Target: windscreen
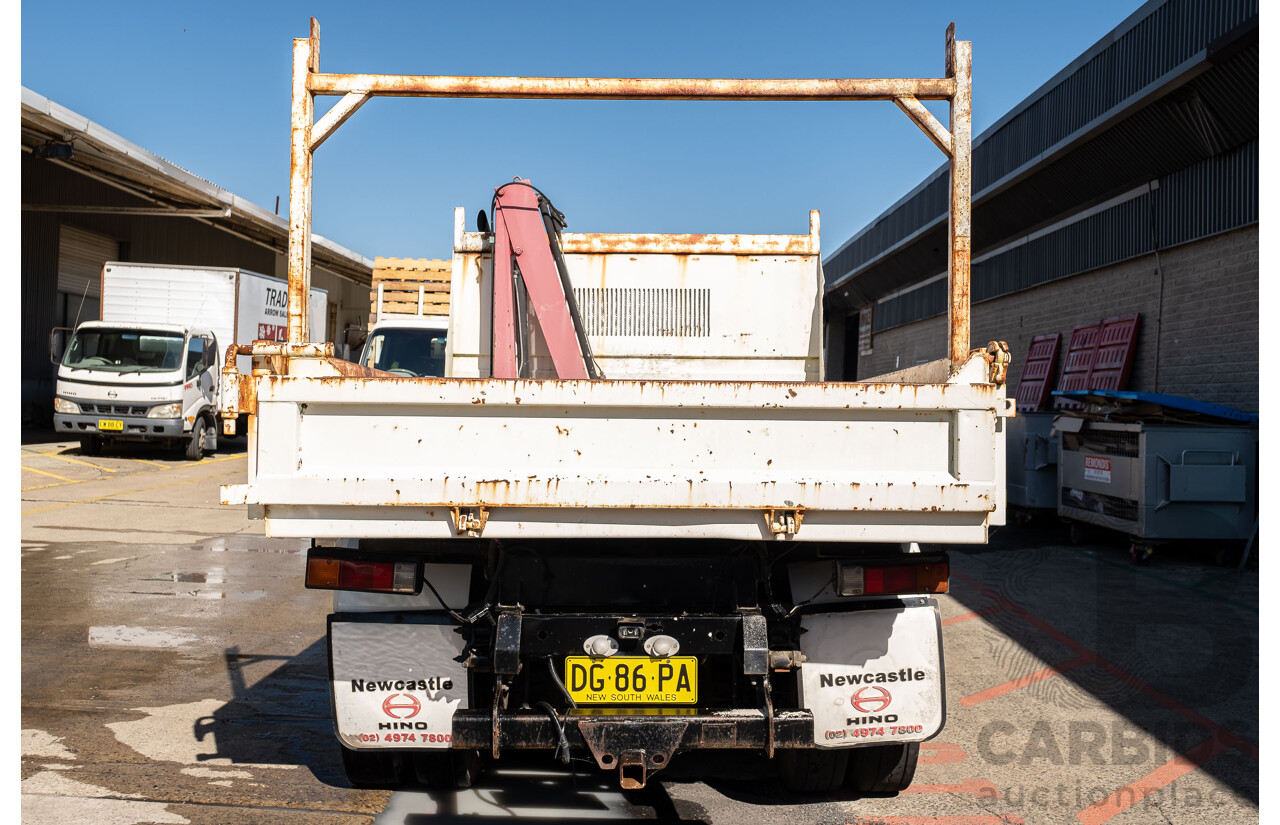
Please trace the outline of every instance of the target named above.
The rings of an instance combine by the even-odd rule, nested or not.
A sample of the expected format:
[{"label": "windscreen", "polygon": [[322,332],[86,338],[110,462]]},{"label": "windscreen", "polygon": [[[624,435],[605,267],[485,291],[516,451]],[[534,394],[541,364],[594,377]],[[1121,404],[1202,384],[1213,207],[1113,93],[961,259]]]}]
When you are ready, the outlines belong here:
[{"label": "windscreen", "polygon": [[177,333],[156,331],[94,328],[79,330],[74,334],[63,358],[62,365],[74,369],[86,369],[122,372],[171,372],[179,369],[182,364],[184,335]]},{"label": "windscreen", "polygon": [[443,330],[392,328],[374,332],[366,343],[360,364],[406,377],[443,377],[445,368],[445,352],[447,332]]}]

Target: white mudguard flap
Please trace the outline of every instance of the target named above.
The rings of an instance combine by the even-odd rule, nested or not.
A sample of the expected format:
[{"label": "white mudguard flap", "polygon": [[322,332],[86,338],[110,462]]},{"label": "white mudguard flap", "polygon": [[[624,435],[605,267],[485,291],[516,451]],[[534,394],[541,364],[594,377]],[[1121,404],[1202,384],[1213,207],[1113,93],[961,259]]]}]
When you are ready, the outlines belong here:
[{"label": "white mudguard flap", "polygon": [[453,715],[457,709],[467,707],[467,672],[456,659],[461,653],[464,641],[446,617],[440,617],[438,623],[393,624],[389,622],[332,622],[330,626],[330,653],[334,713],[337,733],[344,745],[353,749],[399,749],[450,748]]},{"label": "white mudguard flap", "polygon": [[941,730],[945,714],[940,620],[935,599],[919,599],[914,606],[835,613],[807,614],[802,621],[801,648],[807,659],[800,669],[800,702],[813,713],[815,747],[853,747],[893,741],[916,742],[931,738]]}]

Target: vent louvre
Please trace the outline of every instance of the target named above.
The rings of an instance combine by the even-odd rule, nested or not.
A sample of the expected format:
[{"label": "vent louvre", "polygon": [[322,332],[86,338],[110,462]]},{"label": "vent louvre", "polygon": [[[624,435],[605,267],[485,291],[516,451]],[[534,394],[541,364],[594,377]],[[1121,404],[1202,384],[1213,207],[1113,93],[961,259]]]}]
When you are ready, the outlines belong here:
[{"label": "vent louvre", "polygon": [[574,292],[587,336],[600,337],[710,337],[710,289],[642,288],[575,288]]}]

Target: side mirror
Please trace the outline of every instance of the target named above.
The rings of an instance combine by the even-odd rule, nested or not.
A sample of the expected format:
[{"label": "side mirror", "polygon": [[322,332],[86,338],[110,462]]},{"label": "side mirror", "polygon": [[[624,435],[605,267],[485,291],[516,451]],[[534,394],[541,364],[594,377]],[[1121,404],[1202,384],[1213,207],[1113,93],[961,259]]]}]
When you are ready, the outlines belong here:
[{"label": "side mirror", "polygon": [[49,338],[49,355],[51,363],[56,365],[60,363],[64,354],[69,336],[73,329],[64,327],[56,327],[51,330]]}]

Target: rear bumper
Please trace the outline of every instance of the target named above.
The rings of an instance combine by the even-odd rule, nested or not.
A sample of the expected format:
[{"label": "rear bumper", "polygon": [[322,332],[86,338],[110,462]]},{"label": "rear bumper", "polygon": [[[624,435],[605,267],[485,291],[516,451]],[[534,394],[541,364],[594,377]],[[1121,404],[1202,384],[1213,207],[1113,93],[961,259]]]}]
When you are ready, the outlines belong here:
[{"label": "rear bumper", "polygon": [[[770,745],[769,725],[762,711],[749,709],[684,715],[610,715],[570,712],[564,719],[565,736],[570,748],[614,752],[632,749],[655,750],[654,736],[664,739],[674,750],[685,751],[703,749],[749,749],[765,751]],[[560,732],[546,713],[499,713],[497,749],[556,749]],[[459,710],[452,719],[452,748],[489,751],[494,747],[493,720],[489,711]],[[779,749],[814,748],[813,717],[809,711],[779,711],[772,721],[774,747]]]},{"label": "rear bumper", "polygon": [[[113,438],[132,439],[168,438],[183,436],[183,422],[181,418],[172,419],[150,418],[134,416],[107,416],[80,414],[75,415],[54,413],[54,427],[57,432],[79,437],[93,435]],[[122,430],[100,430],[98,424],[103,418],[122,422]]]}]

